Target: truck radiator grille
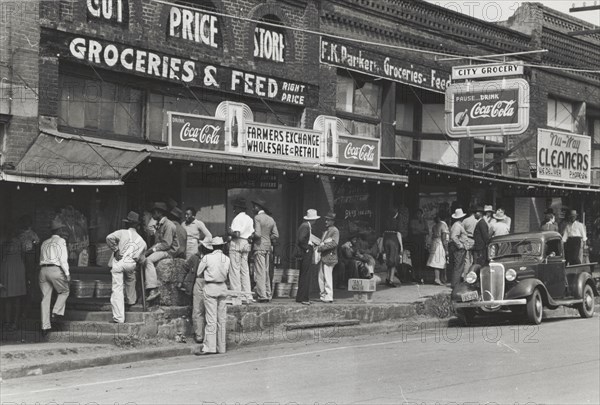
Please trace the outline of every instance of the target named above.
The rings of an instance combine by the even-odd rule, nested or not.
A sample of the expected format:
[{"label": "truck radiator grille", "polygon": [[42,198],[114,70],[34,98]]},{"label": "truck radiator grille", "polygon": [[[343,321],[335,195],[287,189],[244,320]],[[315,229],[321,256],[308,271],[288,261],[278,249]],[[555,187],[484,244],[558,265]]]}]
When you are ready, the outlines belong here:
[{"label": "truck radiator grille", "polygon": [[505,270],[503,265],[499,263],[490,263],[489,267],[483,268],[480,273],[481,295],[483,301],[501,300],[504,298],[505,280]]}]

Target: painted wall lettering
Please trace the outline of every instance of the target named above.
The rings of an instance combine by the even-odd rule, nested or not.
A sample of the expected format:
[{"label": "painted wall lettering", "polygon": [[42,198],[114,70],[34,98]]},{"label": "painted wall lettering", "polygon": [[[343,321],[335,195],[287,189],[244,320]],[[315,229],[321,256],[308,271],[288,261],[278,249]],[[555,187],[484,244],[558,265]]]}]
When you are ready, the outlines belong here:
[{"label": "painted wall lettering", "polygon": [[209,13],[201,12],[179,7],[173,6],[169,10],[168,33],[169,37],[180,38],[214,48],[220,48],[220,42],[219,37],[220,29],[218,17]]},{"label": "painted wall lettering", "polygon": [[254,57],[280,63],[284,63],[285,43],[285,38],[284,34],[275,30],[259,26],[255,27],[254,40]]},{"label": "painted wall lettering", "polygon": [[97,19],[105,20],[118,23],[126,23],[128,20],[128,0],[87,0],[87,6],[88,20]]}]

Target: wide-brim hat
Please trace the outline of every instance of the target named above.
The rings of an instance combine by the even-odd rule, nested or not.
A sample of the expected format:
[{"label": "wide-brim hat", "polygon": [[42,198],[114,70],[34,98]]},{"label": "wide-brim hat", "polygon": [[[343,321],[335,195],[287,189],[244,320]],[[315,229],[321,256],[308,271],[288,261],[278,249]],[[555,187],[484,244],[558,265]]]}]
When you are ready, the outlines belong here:
[{"label": "wide-brim hat", "polygon": [[201,240],[200,243],[201,246],[205,247],[205,248],[210,250],[214,250],[213,243],[212,245],[212,240],[208,240],[208,241]]},{"label": "wide-brim hat", "polygon": [[335,220],[336,218],[336,214],[332,212],[328,212],[324,217],[324,218],[332,220]]},{"label": "wide-brim hat", "polygon": [[568,215],[572,217],[572,216],[576,216],[574,217],[578,216],[578,214],[577,210],[570,210],[568,213]]},{"label": "wide-brim hat", "polygon": [[211,238],[210,244],[214,247],[224,246],[225,242],[222,237],[218,236]]},{"label": "wide-brim hat", "polygon": [[139,214],[133,211],[130,211],[125,219],[122,220],[122,222],[133,224],[139,224],[140,222]]},{"label": "wide-brim hat", "polygon": [[267,204],[265,200],[261,199],[251,200],[252,204],[253,204],[264,210],[268,210]]},{"label": "wide-brim hat", "polygon": [[61,229],[65,227],[67,227],[66,226],[62,220],[58,218],[54,218],[51,222],[50,227],[51,231],[53,231]]},{"label": "wide-brim hat", "polygon": [[169,211],[166,203],[162,202],[155,202],[151,209],[152,210],[159,210],[165,213],[168,213]]},{"label": "wide-brim hat", "polygon": [[303,220],[316,220],[320,218],[321,217],[317,215],[317,210],[313,209],[308,209],[306,214],[303,218],[305,219]]},{"label": "wide-brim hat", "polygon": [[494,212],[494,210],[492,206],[490,205],[485,205],[483,211],[486,212]]},{"label": "wide-brim hat", "polygon": [[502,213],[500,214],[497,213],[493,215],[493,219],[494,218],[497,220],[502,220],[506,219],[506,215]]},{"label": "wide-brim hat", "polygon": [[174,207],[169,213],[170,216],[178,220],[180,220],[183,215],[183,211],[179,208],[178,207]]},{"label": "wide-brim hat", "polygon": [[462,208],[457,208],[454,214],[452,214],[452,218],[456,219],[460,219],[466,217],[467,215],[467,214],[463,212]]},{"label": "wide-brim hat", "polygon": [[245,198],[241,197],[240,198],[236,198],[232,203],[233,207],[241,207],[245,209],[247,208],[247,203]]}]

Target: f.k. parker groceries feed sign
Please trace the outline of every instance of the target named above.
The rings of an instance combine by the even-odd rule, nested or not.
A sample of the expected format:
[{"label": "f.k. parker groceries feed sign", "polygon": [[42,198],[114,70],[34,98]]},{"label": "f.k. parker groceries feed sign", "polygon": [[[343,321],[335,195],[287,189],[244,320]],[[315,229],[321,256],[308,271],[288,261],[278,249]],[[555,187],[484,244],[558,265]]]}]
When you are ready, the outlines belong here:
[{"label": "f.k. parker groceries feed sign", "polygon": [[379,169],[380,165],[380,140],[373,138],[367,138],[350,136],[338,134],[337,145],[337,150],[338,154],[337,159],[337,164],[344,166],[365,168],[372,169]]},{"label": "f.k. parker groceries feed sign", "polygon": [[212,118],[194,115],[169,112],[169,146],[183,149],[216,151],[225,151],[225,137],[224,133],[225,121]]},{"label": "f.k. parker groceries feed sign", "polygon": [[324,36],[321,40],[321,47],[320,62],[374,76],[419,87],[438,92],[444,92],[451,83],[451,72],[410,62],[403,59],[396,58],[359,48]]},{"label": "f.k. parker groceries feed sign", "polygon": [[573,182],[590,184],[591,179],[591,138],[587,136],[573,134],[544,129],[538,129],[537,166],[537,178],[561,182]]},{"label": "f.k. parker groceries feed sign", "polygon": [[321,159],[321,133],[314,131],[291,127],[283,127],[257,123],[248,123],[246,127],[246,137],[245,141],[246,151],[247,155],[257,155],[267,158],[272,158],[306,162],[319,162]]}]

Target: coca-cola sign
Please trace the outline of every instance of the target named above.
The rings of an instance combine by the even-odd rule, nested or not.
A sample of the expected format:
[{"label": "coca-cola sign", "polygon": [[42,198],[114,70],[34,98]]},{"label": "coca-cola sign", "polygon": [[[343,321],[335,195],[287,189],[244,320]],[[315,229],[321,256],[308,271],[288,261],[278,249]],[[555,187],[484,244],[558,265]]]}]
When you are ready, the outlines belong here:
[{"label": "coca-cola sign", "polygon": [[199,150],[225,151],[225,135],[224,133],[225,121],[214,118],[188,114],[169,113],[169,146],[175,148],[179,148]]},{"label": "coca-cola sign", "polygon": [[375,138],[368,138],[349,136],[339,134],[337,138],[337,163],[343,166],[379,169],[380,161],[380,140]]},{"label": "coca-cola sign", "polygon": [[523,132],[527,129],[529,120],[529,88],[527,82],[522,79],[486,82],[476,82],[453,84],[446,94],[446,129],[449,135],[457,137],[470,136],[478,136],[518,134]]}]

